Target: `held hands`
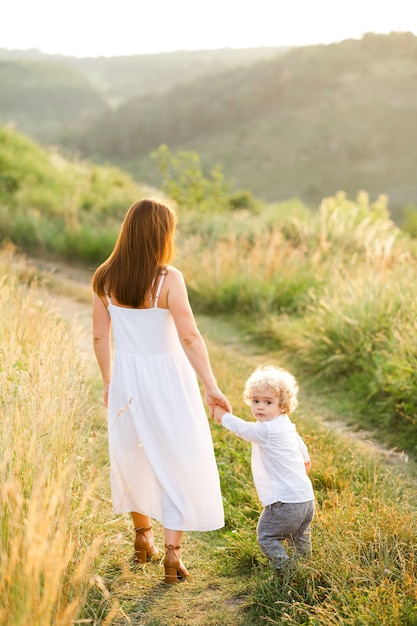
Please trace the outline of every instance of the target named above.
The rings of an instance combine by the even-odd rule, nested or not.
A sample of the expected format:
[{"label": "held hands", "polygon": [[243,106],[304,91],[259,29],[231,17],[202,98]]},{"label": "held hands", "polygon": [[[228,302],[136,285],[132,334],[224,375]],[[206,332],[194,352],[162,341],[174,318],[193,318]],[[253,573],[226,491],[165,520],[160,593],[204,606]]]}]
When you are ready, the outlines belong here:
[{"label": "held hands", "polygon": [[223,413],[228,412],[232,412],[232,408],[230,403],[224,394],[217,388],[206,389],[205,399],[210,410],[210,417],[214,417],[214,411],[216,407],[224,409]]},{"label": "held hands", "polygon": [[222,407],[216,404],[213,408],[213,417],[215,421],[217,424],[221,424],[222,417],[224,416],[227,411]]}]

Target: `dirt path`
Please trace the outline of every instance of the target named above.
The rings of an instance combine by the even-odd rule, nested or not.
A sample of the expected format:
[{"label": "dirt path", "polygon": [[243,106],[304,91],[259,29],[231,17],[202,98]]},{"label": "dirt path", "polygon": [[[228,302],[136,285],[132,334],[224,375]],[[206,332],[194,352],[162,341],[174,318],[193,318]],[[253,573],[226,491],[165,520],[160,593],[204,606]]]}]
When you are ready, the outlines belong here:
[{"label": "dirt path", "polygon": [[28,258],[29,267],[40,276],[43,286],[42,290],[46,298],[50,299],[51,305],[68,324],[69,329],[76,340],[78,348],[87,362],[94,367],[94,357],[92,345],[91,293],[90,282],[93,271],[87,268],[75,267],[59,262],[40,260],[33,258]]}]

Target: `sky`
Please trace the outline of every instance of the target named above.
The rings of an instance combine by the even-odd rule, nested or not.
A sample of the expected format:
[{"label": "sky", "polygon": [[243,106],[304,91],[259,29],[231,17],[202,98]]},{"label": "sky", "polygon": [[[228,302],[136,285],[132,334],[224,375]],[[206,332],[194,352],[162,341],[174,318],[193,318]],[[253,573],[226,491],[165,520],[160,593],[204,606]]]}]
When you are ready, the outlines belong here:
[{"label": "sky", "polygon": [[181,50],[201,50],[225,48],[245,48],[312,45],[321,43],[326,44],[349,38],[360,39],[365,32],[382,33],[411,31],[417,36],[417,12],[414,0],[172,0],[4,0],[0,4],[0,48],[19,50],[37,49],[45,53],[81,57],[116,56],[151,54]]}]

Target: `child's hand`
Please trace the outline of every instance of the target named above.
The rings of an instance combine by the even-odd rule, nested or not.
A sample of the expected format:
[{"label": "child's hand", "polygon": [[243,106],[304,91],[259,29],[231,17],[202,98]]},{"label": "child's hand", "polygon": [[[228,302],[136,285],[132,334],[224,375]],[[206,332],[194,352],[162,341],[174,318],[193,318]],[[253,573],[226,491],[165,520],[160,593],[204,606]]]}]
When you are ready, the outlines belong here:
[{"label": "child's hand", "polygon": [[213,408],[213,417],[216,423],[220,425],[222,417],[226,414],[226,412],[224,408],[216,404]]}]

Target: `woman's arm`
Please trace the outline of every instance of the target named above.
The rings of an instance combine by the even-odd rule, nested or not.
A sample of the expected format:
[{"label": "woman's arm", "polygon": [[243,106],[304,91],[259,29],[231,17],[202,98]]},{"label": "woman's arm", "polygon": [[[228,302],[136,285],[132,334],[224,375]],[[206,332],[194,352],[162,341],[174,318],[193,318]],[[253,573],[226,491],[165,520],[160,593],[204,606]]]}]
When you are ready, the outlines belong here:
[{"label": "woman's arm", "polygon": [[93,343],[94,351],[101,374],[104,386],[103,399],[106,408],[108,404],[108,390],[111,374],[111,363],[112,359],[111,352],[111,319],[107,308],[103,300],[95,292],[93,295]]},{"label": "woman's arm", "polygon": [[197,327],[193,313],[189,302],[187,290],[183,276],[177,269],[170,267],[166,280],[167,286],[167,305],[173,317],[181,344],[188,359],[205,389],[206,401],[210,408],[211,415],[213,415],[212,408],[216,405],[220,405],[227,411],[231,411],[230,403],[218,387],[212,370],[206,345]]}]

